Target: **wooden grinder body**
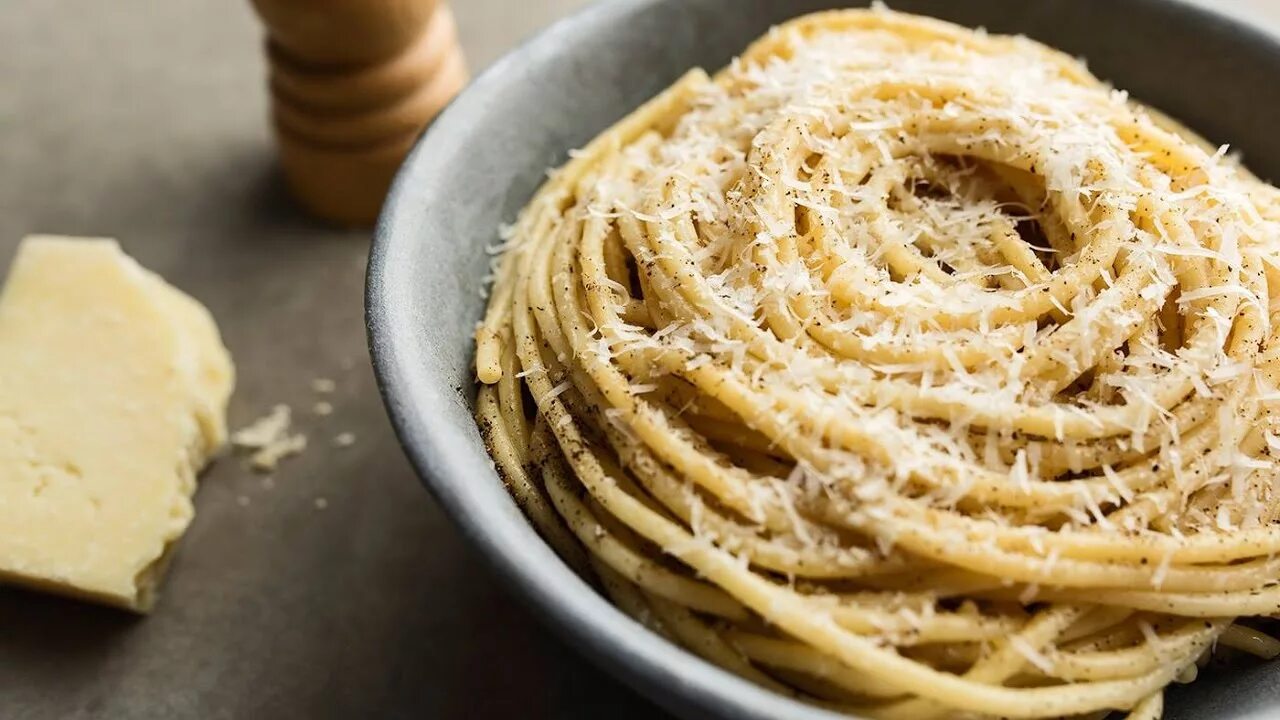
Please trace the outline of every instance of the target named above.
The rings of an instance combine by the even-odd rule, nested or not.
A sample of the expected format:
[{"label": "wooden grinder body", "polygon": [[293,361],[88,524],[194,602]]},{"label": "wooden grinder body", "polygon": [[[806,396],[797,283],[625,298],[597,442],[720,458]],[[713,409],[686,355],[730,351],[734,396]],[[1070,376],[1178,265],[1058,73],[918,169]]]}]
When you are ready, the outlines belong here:
[{"label": "wooden grinder body", "polygon": [[316,216],[339,224],[361,226],[373,223],[395,171],[422,129],[466,83],[468,75],[450,8],[441,0],[251,0],[267,27],[267,54],[273,119],[285,175],[297,199]]}]

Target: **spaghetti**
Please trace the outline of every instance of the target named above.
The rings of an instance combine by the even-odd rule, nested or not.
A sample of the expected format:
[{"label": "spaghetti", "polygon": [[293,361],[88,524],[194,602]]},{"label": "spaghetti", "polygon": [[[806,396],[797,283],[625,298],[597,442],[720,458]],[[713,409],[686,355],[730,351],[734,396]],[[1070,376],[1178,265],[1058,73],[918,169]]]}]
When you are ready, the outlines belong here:
[{"label": "spaghetti", "polygon": [[1280,279],[1280,195],[1183,128],[1100,83],[1075,60],[1025,38],[995,36],[878,8],[815,14],[774,29],[713,79],[696,70],[607,131],[550,176],[509,233],[486,317],[477,330],[478,418],[502,476],[529,517],[569,563],[596,581],[624,611],[690,651],[780,693],[870,718],[1104,716],[1159,717],[1166,685],[1191,680],[1215,643],[1265,657],[1276,656],[1280,643],[1242,619],[1280,613],[1280,501],[1275,492],[1280,365],[1270,297]]}]

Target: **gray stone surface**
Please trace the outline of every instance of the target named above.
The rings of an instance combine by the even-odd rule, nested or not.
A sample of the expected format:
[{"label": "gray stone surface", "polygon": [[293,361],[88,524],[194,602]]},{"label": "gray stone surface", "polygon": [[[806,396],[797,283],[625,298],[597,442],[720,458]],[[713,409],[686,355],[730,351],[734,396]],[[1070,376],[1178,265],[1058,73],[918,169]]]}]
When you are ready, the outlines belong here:
[{"label": "gray stone surface", "polygon": [[[0,268],[5,268],[20,237],[33,231],[117,236],[132,255],[205,302],[217,317],[241,372],[230,421],[242,426],[280,402],[290,403],[313,448],[279,468],[271,490],[233,458],[224,458],[201,479],[195,522],[181,546],[156,611],[146,618],[18,591],[0,589],[0,719],[17,720],[100,718],[533,718],[654,716],[648,705],[563,647],[484,571],[419,485],[391,434],[367,361],[362,301],[367,235],[332,231],[299,215],[283,192],[267,127],[258,31],[247,2],[228,0],[2,0],[0,33]],[[579,0],[531,3],[465,0],[457,5],[464,43],[478,67]],[[333,416],[315,417],[312,378],[334,378]],[[339,451],[330,439],[344,431],[356,433],[356,445]]]}]

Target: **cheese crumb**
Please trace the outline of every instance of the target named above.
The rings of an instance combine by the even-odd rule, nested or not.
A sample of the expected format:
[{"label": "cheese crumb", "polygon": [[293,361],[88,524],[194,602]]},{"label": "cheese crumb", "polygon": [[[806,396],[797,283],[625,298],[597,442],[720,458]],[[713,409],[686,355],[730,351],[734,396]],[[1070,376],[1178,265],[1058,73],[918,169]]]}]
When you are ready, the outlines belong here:
[{"label": "cheese crumb", "polygon": [[288,405],[279,404],[274,406],[269,414],[260,418],[249,425],[235,432],[232,436],[232,442],[236,447],[253,448],[260,448],[276,440],[283,434],[287,432],[291,422],[291,410]]},{"label": "cheese crumb", "polygon": [[297,434],[282,438],[278,441],[260,449],[251,456],[250,460],[253,468],[261,472],[271,472],[277,468],[280,460],[293,455],[299,454],[307,447],[307,439],[305,435]]},{"label": "cheese crumb", "polygon": [[254,469],[263,472],[270,472],[276,469],[280,460],[301,453],[307,446],[307,437],[300,433],[290,433],[291,419],[291,410],[288,405],[278,404],[265,416],[233,434],[231,439],[234,446],[242,450],[251,451],[250,464]]}]

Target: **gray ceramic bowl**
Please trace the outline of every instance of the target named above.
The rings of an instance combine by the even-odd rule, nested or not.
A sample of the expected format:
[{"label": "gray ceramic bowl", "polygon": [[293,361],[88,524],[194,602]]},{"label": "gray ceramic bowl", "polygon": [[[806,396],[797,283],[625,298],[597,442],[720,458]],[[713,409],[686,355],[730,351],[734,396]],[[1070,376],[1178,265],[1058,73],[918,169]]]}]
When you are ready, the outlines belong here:
[{"label": "gray ceramic bowl", "polygon": [[[569,570],[538,537],[508,496],[495,473],[473,422],[472,330],[484,307],[481,289],[498,224],[511,221],[553,165],[693,66],[717,69],[771,25],[809,11],[866,3],[823,0],[621,0],[599,3],[551,27],[484,73],[431,127],[403,166],[378,226],[369,269],[367,308],[372,353],[387,406],[407,453],[435,497],[510,586],[585,653],[666,708],[689,718],[837,718],[767,692],[713,667],[656,637],[616,610]],[[1210,13],[1165,0],[895,0],[893,6],[999,32],[1022,33],[1086,58],[1095,72],[1218,141],[1236,144],[1254,170],[1267,177],[1280,178],[1280,47],[1259,32]],[[1280,702],[1280,666],[1271,664],[1173,691],[1171,718],[1276,717],[1265,709]]]}]

